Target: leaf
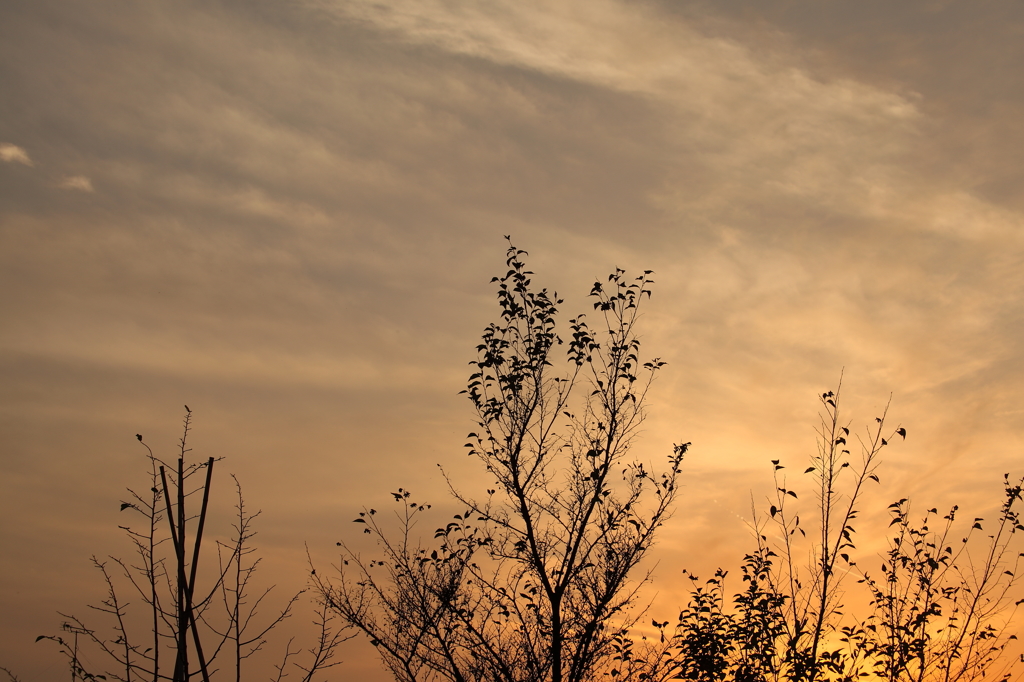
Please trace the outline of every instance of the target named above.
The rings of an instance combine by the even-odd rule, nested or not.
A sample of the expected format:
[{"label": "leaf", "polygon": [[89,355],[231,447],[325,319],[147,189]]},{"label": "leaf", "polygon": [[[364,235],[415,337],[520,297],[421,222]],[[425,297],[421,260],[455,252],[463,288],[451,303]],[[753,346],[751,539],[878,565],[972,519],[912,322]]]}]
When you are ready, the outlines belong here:
[{"label": "leaf", "polygon": [[877,483],[880,482],[878,476],[874,474],[870,474],[868,477],[873,480]]},{"label": "leaf", "polygon": [[804,473],[810,473],[814,471],[815,471],[815,467],[810,467],[806,469]]},{"label": "leaf", "polygon": [[366,524],[364,523],[366,523],[365,519],[359,518],[355,519],[354,518],[353,522]]},{"label": "leaf", "polygon": [[774,518],[777,514],[779,510],[776,506],[772,505],[770,508],[770,515]]},{"label": "leaf", "polygon": [[902,437],[904,440],[906,437],[906,429],[902,427],[896,429],[896,433]]}]

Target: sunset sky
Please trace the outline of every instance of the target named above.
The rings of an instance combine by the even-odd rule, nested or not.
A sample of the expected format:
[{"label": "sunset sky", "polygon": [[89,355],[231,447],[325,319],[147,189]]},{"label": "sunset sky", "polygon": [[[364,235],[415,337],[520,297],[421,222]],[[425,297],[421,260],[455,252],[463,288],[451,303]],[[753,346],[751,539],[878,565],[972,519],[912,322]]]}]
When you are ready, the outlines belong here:
[{"label": "sunset sky", "polygon": [[[33,639],[59,630],[59,611],[83,615],[104,593],[88,557],[130,554],[117,528],[125,486],[147,487],[142,435],[160,456],[173,457],[185,403],[194,411],[193,455],[220,457],[212,534],[228,532],[232,471],[259,517],[265,581],[286,592],[306,583],[305,543],[318,565],[329,566],[337,541],[358,536],[350,520],[363,505],[386,508],[400,485],[443,507],[446,494],[438,463],[471,490],[489,483],[462,448],[473,417],[463,390],[480,331],[497,316],[491,276],[504,274],[504,234],[528,252],[536,282],[562,295],[567,318],[587,309],[590,284],[613,269],[653,270],[656,283],[642,326],[644,352],[669,362],[655,385],[636,457],[661,465],[675,442],[692,441],[680,507],[652,554],[654,607],[671,614],[681,603],[681,570],[733,566],[749,547],[750,499],[763,509],[774,458],[801,472],[814,450],[817,397],[843,377],[846,415],[861,433],[892,397],[889,420],[908,429],[907,440],[892,444],[869,502],[877,514],[900,496],[924,506],[958,504],[985,517],[999,501],[1001,474],[1024,474],[1024,5],[1016,1],[747,0],[669,1],[226,0],[13,0],[0,6],[0,641],[0,663],[29,682],[63,679],[67,671],[53,646]],[[383,680],[365,643],[347,647],[332,679]]]}]

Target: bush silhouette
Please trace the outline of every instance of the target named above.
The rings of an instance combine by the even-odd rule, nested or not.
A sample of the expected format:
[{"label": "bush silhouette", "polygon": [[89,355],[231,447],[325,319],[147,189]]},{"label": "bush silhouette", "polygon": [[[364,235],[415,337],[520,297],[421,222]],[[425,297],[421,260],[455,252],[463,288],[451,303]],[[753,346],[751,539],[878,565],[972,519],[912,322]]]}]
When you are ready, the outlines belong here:
[{"label": "bush silhouette", "polygon": [[[1008,680],[1021,660],[1002,656],[1015,635],[1008,626],[1017,603],[1010,597],[1016,584],[1021,554],[1014,548],[1015,532],[1024,530],[1017,516],[1024,480],[1013,482],[1004,475],[1004,498],[991,535],[984,535],[981,518],[975,518],[962,537],[955,531],[956,507],[939,520],[933,507],[916,524],[911,520],[909,499],[890,504],[889,548],[882,558],[880,578],[863,571],[854,556],[858,510],[865,483],[878,480],[879,452],[896,437],[907,438],[903,426],[885,432],[885,412],[859,440],[860,458],[850,455],[850,426],[840,420],[840,390],[821,394],[822,413],[818,431],[818,453],[803,473],[811,478],[814,501],[809,518],[801,521],[797,493],[788,487],[780,461],[772,461],[775,490],[765,521],[755,524],[756,550],[744,558],[741,577],[746,589],[728,599],[724,586],[725,572],[695,587],[673,630],[667,633],[668,622],[654,624],[662,630],[661,649],[647,647],[645,679],[732,680],[738,682],[878,679],[893,682],[953,681],[991,679]],[[854,607],[857,599],[865,604],[844,617],[844,601]]]}]

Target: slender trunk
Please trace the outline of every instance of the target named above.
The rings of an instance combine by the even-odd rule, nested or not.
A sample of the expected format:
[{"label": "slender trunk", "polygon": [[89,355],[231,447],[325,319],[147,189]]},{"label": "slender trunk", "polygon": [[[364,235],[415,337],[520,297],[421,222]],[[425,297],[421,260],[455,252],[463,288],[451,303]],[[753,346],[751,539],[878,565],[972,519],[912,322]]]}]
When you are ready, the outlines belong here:
[{"label": "slender trunk", "polygon": [[150,526],[148,550],[148,565],[153,624],[152,628],[153,638],[153,682],[159,682],[160,625],[157,586],[157,578],[155,574],[155,541],[157,517],[158,498],[159,494],[154,481],[150,520]]},{"label": "slender trunk", "polygon": [[552,604],[552,636],[551,645],[552,667],[552,674],[551,678],[552,682],[562,682],[562,651],[563,643],[561,614],[560,599]]},{"label": "slender trunk", "polygon": [[210,457],[207,462],[207,473],[204,485],[204,493],[196,536],[189,580],[187,585],[186,602],[187,615],[192,632],[201,674],[204,682],[210,681],[208,668],[203,651],[193,608],[192,600],[194,593],[202,539],[208,506],[214,458]]},{"label": "slender trunk", "polygon": [[239,543],[235,559],[236,563],[235,578],[235,593],[232,617],[232,623],[234,630],[235,662],[236,682],[241,682],[241,667],[240,618],[241,562],[241,545],[242,541],[241,536],[244,531],[240,522],[239,539]]},{"label": "slender trunk", "polygon": [[189,625],[187,599],[188,590],[185,569],[185,542],[186,522],[184,502],[184,471],[183,458],[179,458],[177,474],[177,518],[178,540],[177,546],[178,590],[178,662],[176,666],[176,679],[182,682],[187,682],[189,676],[188,671],[188,635]]}]

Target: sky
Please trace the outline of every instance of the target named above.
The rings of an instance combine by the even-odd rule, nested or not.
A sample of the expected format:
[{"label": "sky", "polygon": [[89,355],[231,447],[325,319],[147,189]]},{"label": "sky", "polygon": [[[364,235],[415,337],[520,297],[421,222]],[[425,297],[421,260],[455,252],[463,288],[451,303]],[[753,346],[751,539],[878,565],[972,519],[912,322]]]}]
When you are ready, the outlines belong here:
[{"label": "sky", "polygon": [[[843,378],[843,412],[859,433],[890,403],[888,422],[907,429],[907,441],[893,443],[867,502],[882,521],[887,503],[908,496],[922,507],[957,503],[983,517],[999,503],[1002,473],[1024,474],[1024,7],[1015,1],[597,0],[586,2],[395,0],[103,1],[15,0],[0,7],[0,547],[0,663],[28,682],[55,680],[66,672],[55,650],[34,637],[58,632],[63,613],[84,614],[104,593],[88,557],[130,553],[118,527],[125,487],[147,485],[143,437],[161,457],[173,458],[186,403],[193,410],[192,455],[219,458],[211,534],[229,533],[232,471],[258,518],[263,580],[283,593],[306,584],[306,546],[318,567],[331,565],[336,541],[357,537],[350,520],[363,505],[385,507],[399,485],[444,508],[446,493],[438,464],[469,489],[489,483],[463,452],[473,413],[463,390],[480,333],[497,313],[491,276],[504,274],[505,234],[528,253],[536,283],[563,296],[566,318],[587,309],[590,284],[615,268],[653,271],[656,284],[642,323],[643,352],[669,362],[653,387],[637,458],[660,463],[676,442],[692,441],[679,508],[652,552],[649,599],[671,614],[683,601],[681,570],[733,566],[752,543],[746,524],[771,487],[771,458],[801,471],[814,450],[819,395]],[[333,679],[385,680],[365,643],[352,643]]]}]

